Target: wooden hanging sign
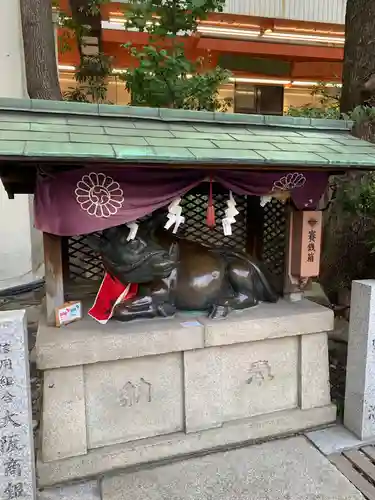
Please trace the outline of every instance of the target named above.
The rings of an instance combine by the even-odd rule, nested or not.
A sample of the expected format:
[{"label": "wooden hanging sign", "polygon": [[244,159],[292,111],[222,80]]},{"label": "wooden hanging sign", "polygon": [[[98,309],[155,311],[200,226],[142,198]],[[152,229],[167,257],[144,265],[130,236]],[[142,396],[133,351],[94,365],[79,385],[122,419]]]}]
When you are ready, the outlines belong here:
[{"label": "wooden hanging sign", "polygon": [[315,277],[319,276],[320,266],[320,262],[322,235],[322,212],[318,211],[301,211],[293,213],[291,264],[291,274],[302,278]]}]

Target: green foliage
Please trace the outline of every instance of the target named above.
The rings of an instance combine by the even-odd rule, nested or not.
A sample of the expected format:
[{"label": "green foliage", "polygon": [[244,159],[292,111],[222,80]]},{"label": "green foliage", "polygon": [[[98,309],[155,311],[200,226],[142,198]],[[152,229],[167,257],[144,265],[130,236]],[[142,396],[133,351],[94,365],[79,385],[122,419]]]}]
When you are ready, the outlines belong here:
[{"label": "green foliage", "polygon": [[107,80],[112,71],[111,58],[101,53],[97,55],[87,56],[81,56],[80,64],[76,70],[75,75],[75,79],[79,85],[75,88],[70,89],[69,91],[64,93],[63,99],[73,101],[86,102],[105,103],[107,94]]},{"label": "green foliage", "polygon": [[337,120],[341,118],[340,112],[338,108],[322,108],[314,107],[310,105],[303,105],[305,106],[298,107],[290,106],[287,113],[288,115],[298,117],[318,118],[333,119]]},{"label": "green foliage", "polygon": [[341,223],[347,228],[351,223],[353,229],[355,225],[360,226],[367,247],[371,253],[375,253],[375,173],[370,172],[349,175],[335,180],[336,186],[335,203],[337,207],[340,207],[340,214]]},{"label": "green foliage", "polygon": [[[77,82],[77,86],[68,88],[70,89],[63,93],[64,100],[83,102],[95,102],[102,103],[106,102],[107,90],[107,80],[112,71],[112,59],[108,56],[102,53],[95,55],[84,55],[80,49],[80,64],[76,69],[74,77]],[[90,25],[83,24],[68,16],[64,13],[60,11],[58,21],[60,26],[67,29],[58,41],[59,51],[63,53],[71,49],[70,40],[74,38],[81,49],[87,45],[84,42],[84,37],[89,36],[91,29]],[[111,0],[89,0],[87,4],[82,6],[79,10],[87,16],[95,16],[100,14],[100,6]]]},{"label": "green foliage", "polygon": [[320,107],[315,107],[309,104],[299,107],[290,106],[287,113],[288,115],[298,117],[320,118],[333,119],[339,119],[342,117],[340,111],[340,102],[341,88],[338,86],[328,87],[326,83],[320,82],[312,89],[311,95],[318,98],[320,103]]},{"label": "green foliage", "polygon": [[91,29],[89,25],[81,24],[77,23],[74,19],[68,16],[64,13],[60,11],[58,20],[58,24],[61,28],[65,28],[63,34],[59,36],[58,41],[58,49],[60,53],[64,53],[71,50],[71,46],[69,42],[73,39],[76,39],[78,46],[84,46],[83,39],[84,37],[89,35]]},{"label": "green foliage", "polygon": [[87,5],[82,7],[81,10],[83,12],[87,15],[96,16],[100,14],[100,9],[101,5],[108,4],[112,0],[88,0]]},{"label": "green foliage", "polygon": [[90,101],[86,93],[86,89],[78,86],[74,87],[69,87],[67,91],[63,92],[63,100],[69,101],[80,102],[89,103]]},{"label": "green foliage", "polygon": [[322,107],[327,108],[339,109],[340,106],[341,88],[339,85],[327,86],[326,82],[319,82],[313,89],[311,93],[312,96],[317,96]]},{"label": "green foliage", "polygon": [[135,28],[141,31],[147,32],[154,37],[162,37],[171,36],[176,37],[178,33],[184,35],[188,35],[197,30],[198,20],[205,20],[210,12],[222,12],[225,4],[225,0],[130,0],[128,6],[126,28]]},{"label": "green foliage", "polygon": [[358,106],[351,112],[350,117],[353,121],[359,124],[367,122],[375,123],[375,107],[362,106]]},{"label": "green foliage", "polygon": [[229,98],[222,100],[219,99],[219,87],[230,79],[230,72],[219,67],[216,68],[203,74],[197,73],[187,80],[187,89],[185,87],[183,109],[198,110],[218,111],[225,112],[233,101]]},{"label": "green foliage", "polygon": [[228,101],[221,102],[218,98],[218,91],[220,86],[229,80],[230,72],[218,67],[208,71],[204,69],[204,60],[201,58],[195,61],[191,61],[186,57],[184,43],[191,43],[195,38],[198,20],[207,18],[209,13],[215,11],[222,12],[225,0],[147,0],[143,1],[131,0],[126,11],[126,17],[125,28],[148,33],[150,37],[150,44],[138,49],[128,44],[126,47],[136,62],[135,67],[126,71],[121,77],[125,82],[127,90],[131,93],[131,105],[177,108],[200,110],[225,110],[228,105]]},{"label": "green foliage", "polygon": [[335,200],[341,204],[345,216],[350,217],[354,215],[366,219],[375,219],[375,173],[367,173],[369,174],[364,174],[354,182],[350,176],[340,180],[339,183],[340,188],[337,192]]}]

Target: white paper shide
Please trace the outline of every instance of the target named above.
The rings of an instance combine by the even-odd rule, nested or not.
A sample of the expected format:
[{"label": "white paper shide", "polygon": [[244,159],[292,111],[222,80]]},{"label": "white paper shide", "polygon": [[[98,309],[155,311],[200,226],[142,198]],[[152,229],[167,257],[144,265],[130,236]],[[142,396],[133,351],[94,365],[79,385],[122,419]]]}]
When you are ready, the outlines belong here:
[{"label": "white paper shide", "polygon": [[228,201],[227,202],[227,208],[225,211],[225,216],[222,220],[223,231],[225,236],[231,236],[232,234],[232,226],[236,221],[235,217],[239,214],[239,212],[236,207],[236,203],[234,198],[232,192],[230,192]]},{"label": "white paper shide", "polygon": [[180,206],[181,198],[176,198],[168,207],[168,213],[167,217],[168,219],[164,227],[167,231],[173,227],[172,234],[176,234],[179,228],[179,226],[185,222],[185,218],[182,215],[182,207]]}]

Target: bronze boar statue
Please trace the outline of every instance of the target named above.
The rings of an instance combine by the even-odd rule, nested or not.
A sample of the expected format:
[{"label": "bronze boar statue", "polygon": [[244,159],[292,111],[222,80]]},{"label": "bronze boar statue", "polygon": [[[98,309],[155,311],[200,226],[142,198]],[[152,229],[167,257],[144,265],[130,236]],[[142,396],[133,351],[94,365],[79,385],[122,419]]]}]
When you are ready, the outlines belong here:
[{"label": "bronze boar statue", "polygon": [[132,283],[139,284],[137,297],[121,302],[114,310],[113,319],[124,321],[140,318],[168,317],[174,315],[177,310],[188,311],[206,311],[210,318],[223,318],[232,310],[240,310],[252,307],[261,302],[276,302],[280,296],[274,279],[263,265],[244,253],[222,248],[214,248],[177,237],[170,232],[160,229],[156,218],[141,224],[135,239],[127,241],[129,230],[126,225],[105,230],[99,238],[90,240],[90,244],[101,256],[104,267],[108,273],[125,285]]}]

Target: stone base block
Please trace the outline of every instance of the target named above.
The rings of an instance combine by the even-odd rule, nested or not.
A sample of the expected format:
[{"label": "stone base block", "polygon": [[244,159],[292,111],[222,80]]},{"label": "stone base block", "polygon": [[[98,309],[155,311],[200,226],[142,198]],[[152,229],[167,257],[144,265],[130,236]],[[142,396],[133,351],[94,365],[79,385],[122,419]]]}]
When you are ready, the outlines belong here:
[{"label": "stone base block", "polygon": [[[46,335],[46,327],[42,325],[38,335],[38,364],[44,371],[44,390],[42,424],[42,445],[38,469],[41,484],[46,485],[95,475],[117,469],[238,444],[257,439],[298,431],[331,422],[335,419],[335,409],[330,403],[328,364],[327,333],[333,326],[333,311],[307,301],[295,305],[281,301],[277,305],[264,304],[255,309],[231,316],[225,321],[209,321],[205,318],[190,319],[183,316],[169,320],[108,326],[101,338],[98,332],[103,327],[87,320],[62,330],[54,329],[52,338]],[[68,338],[72,344],[72,356],[68,356]],[[93,331],[91,338],[87,329],[91,324]],[[77,332],[75,342],[72,332]]]},{"label": "stone base block", "polygon": [[190,456],[215,450],[227,449],[241,445],[249,444],[256,440],[296,433],[302,430],[333,422],[336,417],[336,408],[333,404],[325,407],[308,410],[288,410],[264,416],[264,415],[233,424],[226,424],[220,428],[212,429],[187,435],[183,433],[148,439],[123,445],[105,447],[90,451],[84,456],[61,460],[47,463],[39,459],[37,463],[39,482],[39,488],[80,479],[98,476],[111,471],[125,469]]}]

